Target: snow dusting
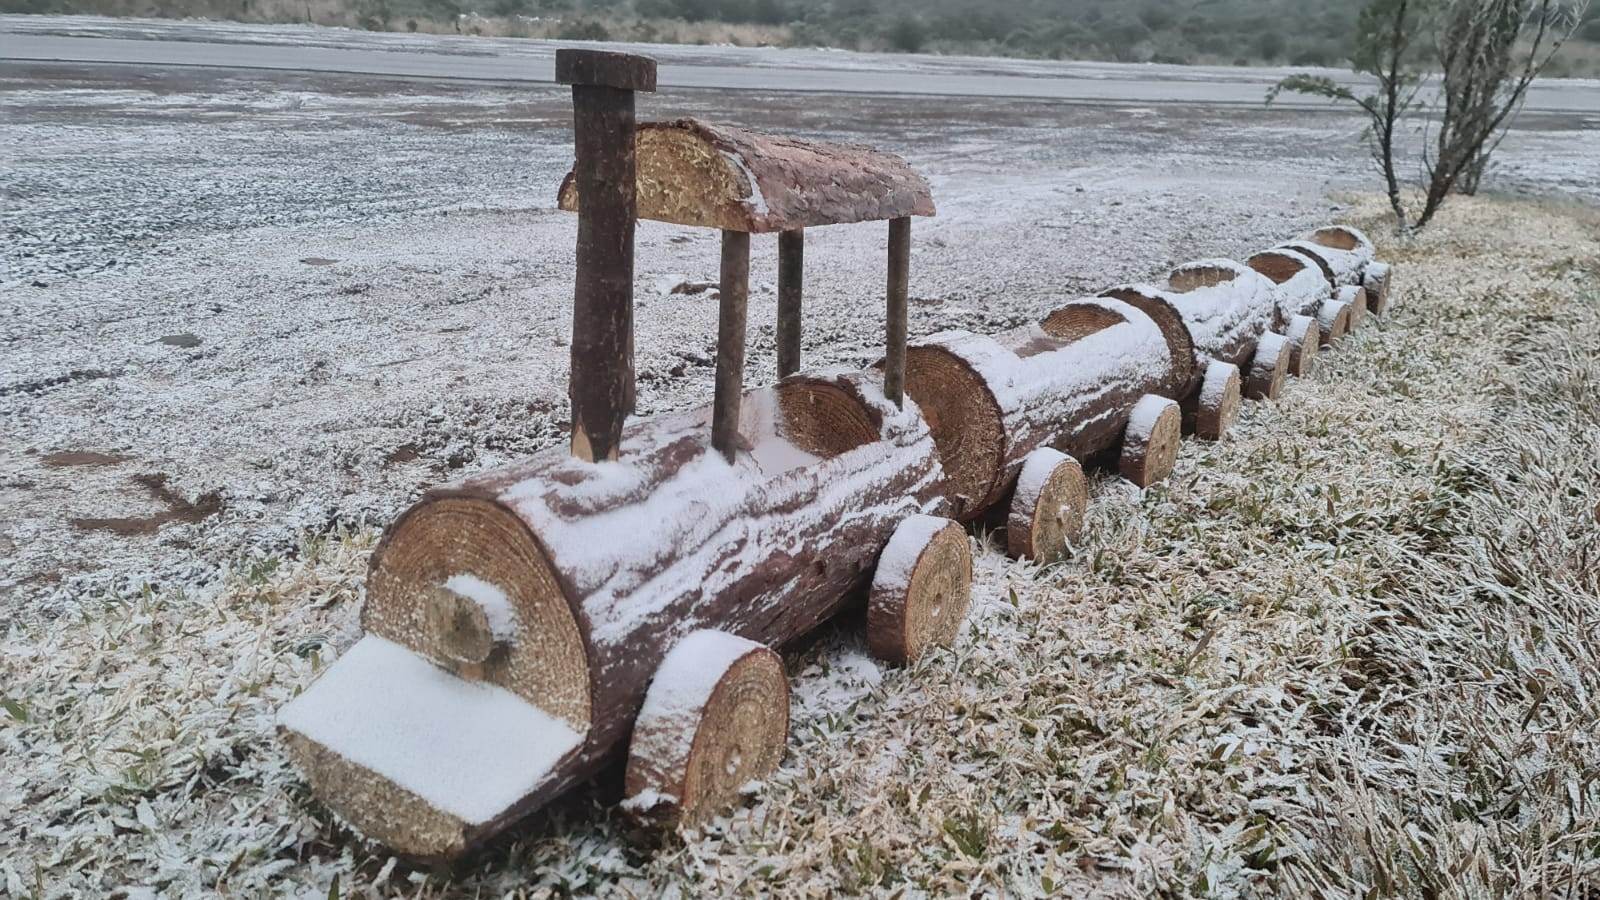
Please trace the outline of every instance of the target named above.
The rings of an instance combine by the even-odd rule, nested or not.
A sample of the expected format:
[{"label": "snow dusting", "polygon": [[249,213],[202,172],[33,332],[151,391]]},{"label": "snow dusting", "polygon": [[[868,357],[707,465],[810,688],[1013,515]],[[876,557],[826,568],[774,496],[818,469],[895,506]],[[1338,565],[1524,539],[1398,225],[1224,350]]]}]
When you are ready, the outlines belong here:
[{"label": "snow dusting", "polygon": [[281,709],[278,723],[388,780],[469,824],[482,824],[494,818],[542,784],[562,758],[578,748],[582,737],[567,725],[502,688],[458,678],[397,644],[369,634],[344,653],[312,686]]},{"label": "snow dusting", "polygon": [[494,640],[502,642],[512,640],[516,635],[518,621],[515,609],[505,592],[500,588],[472,574],[455,574],[445,582],[445,588],[473,602],[482,610]]}]

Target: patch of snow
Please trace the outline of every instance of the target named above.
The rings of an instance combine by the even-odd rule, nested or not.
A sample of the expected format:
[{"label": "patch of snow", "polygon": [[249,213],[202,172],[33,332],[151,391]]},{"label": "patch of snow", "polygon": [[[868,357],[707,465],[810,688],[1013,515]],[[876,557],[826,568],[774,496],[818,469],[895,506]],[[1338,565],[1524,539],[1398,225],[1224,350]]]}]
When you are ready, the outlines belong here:
[{"label": "patch of snow", "polygon": [[1127,431],[1128,439],[1147,441],[1153,435],[1161,416],[1167,409],[1178,407],[1177,403],[1171,399],[1151,394],[1143,397],[1135,404],[1130,414]]},{"label": "patch of snow", "polygon": [[903,590],[908,588],[916,564],[927,545],[938,533],[951,524],[951,519],[921,514],[907,517],[895,530],[893,535],[880,556],[877,570],[874,576],[874,587],[892,587]]},{"label": "patch of snow", "polygon": [[483,612],[495,641],[509,641],[515,637],[518,621],[514,606],[501,588],[469,573],[454,574],[446,581],[444,587],[462,597],[475,603]]},{"label": "patch of snow", "polygon": [[1237,365],[1217,360],[1213,360],[1208,363],[1201,389],[1199,401],[1202,408],[1214,408],[1220,405],[1227,391],[1228,384],[1238,373]]},{"label": "patch of snow", "polygon": [[581,736],[567,725],[501,687],[460,679],[395,643],[369,633],[348,650],[310,688],[281,708],[278,724],[379,775],[468,824],[483,824],[543,784],[560,760],[580,746]]}]

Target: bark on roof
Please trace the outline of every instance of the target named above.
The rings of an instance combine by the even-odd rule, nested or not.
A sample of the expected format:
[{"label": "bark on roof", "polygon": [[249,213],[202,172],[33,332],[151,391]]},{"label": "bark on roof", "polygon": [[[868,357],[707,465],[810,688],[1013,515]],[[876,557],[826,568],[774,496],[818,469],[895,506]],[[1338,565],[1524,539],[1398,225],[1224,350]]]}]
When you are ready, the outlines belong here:
[{"label": "bark on roof", "polygon": [[[824,225],[933,215],[935,211],[928,183],[899,156],[860,145],[814,141],[755,132],[732,126],[683,119],[639,124],[637,130],[638,170],[638,218],[728,230],[761,233]],[[577,211],[579,200],[571,172],[561,185],[558,201],[561,210]]]}]

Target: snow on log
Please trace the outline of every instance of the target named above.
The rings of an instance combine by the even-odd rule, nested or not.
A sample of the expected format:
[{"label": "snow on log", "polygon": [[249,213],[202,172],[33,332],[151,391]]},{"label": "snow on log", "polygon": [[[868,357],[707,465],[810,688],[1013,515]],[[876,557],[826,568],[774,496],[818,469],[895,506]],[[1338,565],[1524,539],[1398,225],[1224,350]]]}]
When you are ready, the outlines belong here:
[{"label": "snow on log", "polygon": [[1155,395],[1147,395],[1138,401],[1129,417],[1119,463],[1119,470],[1122,476],[1142,489],[1167,477],[1174,468],[1181,440],[1181,411],[1177,401]]},{"label": "snow on log", "polygon": [[[301,716],[284,720],[292,754],[328,807],[406,856],[451,858],[598,769],[629,732],[653,674],[668,650],[692,632],[711,627],[775,648],[816,628],[867,583],[880,549],[906,516],[944,511],[943,477],[932,437],[913,403],[900,410],[884,397],[876,374],[838,372],[799,375],[745,396],[737,451],[731,464],[710,446],[709,408],[635,423],[625,430],[619,461],[587,463],[556,447],[521,463],[430,491],[389,529],[373,555],[362,622],[370,636],[405,649],[446,678],[475,690],[494,687],[497,705],[514,701],[578,738],[570,749],[538,757],[539,771],[479,773],[515,786],[468,810],[449,805],[444,786],[411,783],[408,767],[360,753],[366,743],[403,738],[408,746],[429,743],[434,724],[407,735],[365,729],[366,704],[390,701],[345,687],[333,667],[301,699],[341,695],[349,733],[324,731]],[[441,776],[486,765],[469,753],[438,762]],[[437,627],[465,608],[468,638]],[[464,663],[476,656],[484,627],[495,644],[482,662]],[[440,591],[466,598],[440,601]],[[511,614],[500,618],[502,594]],[[488,754],[494,766],[509,756]]]},{"label": "snow on log", "polygon": [[1261,337],[1244,383],[1244,396],[1254,400],[1276,400],[1280,394],[1287,375],[1290,358],[1289,345],[1285,336],[1269,332]]},{"label": "snow on log", "polygon": [[[640,123],[636,133],[638,218],[749,233],[781,232],[823,225],[935,215],[929,184],[900,157],[865,146],[806,140],[684,118],[672,121]],[[576,212],[581,202],[570,172],[559,189],[558,208]]]},{"label": "snow on log", "polygon": [[1363,286],[1366,290],[1369,310],[1375,314],[1382,315],[1387,312],[1390,302],[1391,265],[1381,262],[1374,262],[1369,264],[1363,276]]},{"label": "snow on log", "polygon": [[1242,404],[1242,383],[1238,366],[1214,359],[1208,365],[1200,387],[1191,401],[1183,404],[1185,427],[1204,440],[1220,440],[1236,421]]},{"label": "snow on log", "polygon": [[1365,268],[1374,258],[1374,247],[1368,238],[1357,229],[1344,226],[1327,226],[1307,233],[1299,238],[1281,245],[1280,249],[1290,249],[1302,253],[1320,264],[1331,288],[1361,283]]},{"label": "snow on log", "polygon": [[1321,345],[1321,332],[1314,314],[1295,316],[1289,323],[1286,334],[1289,344],[1289,374],[1298,377],[1307,376],[1313,371],[1316,357]]},{"label": "snow on log", "polygon": [[776,770],[788,744],[789,690],[781,656],[763,645],[725,632],[707,629],[691,633],[678,642],[664,658],[651,681],[631,737],[626,773],[624,810],[644,821],[694,826],[732,806],[748,790]]},{"label": "snow on log", "polygon": [[868,600],[867,629],[868,646],[876,657],[899,666],[912,663],[931,647],[947,645],[953,640],[970,605],[972,574],[971,548],[967,534],[956,522],[938,516],[914,515],[900,523],[880,556]]},{"label": "snow on log", "polygon": [[[1176,311],[1192,354],[1188,381],[1172,389],[1158,392],[1180,400],[1189,400],[1198,388],[1208,363],[1214,359],[1231,363],[1246,371],[1259,337],[1275,325],[1277,294],[1275,285],[1261,273],[1231,260],[1209,259],[1188,263],[1171,271],[1166,288],[1141,284],[1122,285],[1102,292],[1103,296],[1142,306],[1164,306]],[[1173,354],[1180,353],[1182,343],[1172,342]]]},{"label": "snow on log", "polygon": [[1030,559],[1041,564],[1055,562],[1063,557],[1071,544],[1079,539],[1087,506],[1087,485],[1081,465],[1075,459],[1051,448],[1042,447],[1029,454],[1022,465],[1007,517],[1007,549],[1010,556]]},{"label": "snow on log", "polygon": [[1025,457],[1040,446],[1051,446],[1084,461],[1117,446],[1134,403],[1144,394],[1158,392],[1172,380],[1169,344],[1154,321],[1136,308],[1112,299],[1088,298],[1071,302],[1051,314],[1042,325],[1026,325],[992,337],[957,330],[936,334],[907,349],[907,392],[923,409],[937,445],[958,519],[971,520],[1001,500],[1012,486]]},{"label": "snow on log", "polygon": [[1319,307],[1317,317],[1320,347],[1330,347],[1343,338],[1349,329],[1350,312],[1349,303],[1330,298]]},{"label": "snow on log", "polygon": [[1276,312],[1274,328],[1284,329],[1296,316],[1314,315],[1319,305],[1331,295],[1331,289],[1321,267],[1313,260],[1297,250],[1282,248],[1259,252],[1248,258],[1246,264],[1276,284]]}]

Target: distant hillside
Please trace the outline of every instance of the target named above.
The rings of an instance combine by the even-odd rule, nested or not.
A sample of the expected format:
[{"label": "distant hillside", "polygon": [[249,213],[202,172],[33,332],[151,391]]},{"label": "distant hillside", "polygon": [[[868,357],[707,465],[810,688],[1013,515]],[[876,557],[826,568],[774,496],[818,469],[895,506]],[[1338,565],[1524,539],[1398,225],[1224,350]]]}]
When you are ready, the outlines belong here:
[{"label": "distant hillside", "polygon": [[[872,51],[924,52],[1144,62],[1341,65],[1349,52],[1349,35],[1364,0],[1130,0],[0,0],[0,11],[208,18],[263,22],[301,22],[394,31],[452,32],[517,37],[834,47]],[[1600,74],[1600,4],[1596,4],[1577,41],[1553,64],[1549,74]]]}]

